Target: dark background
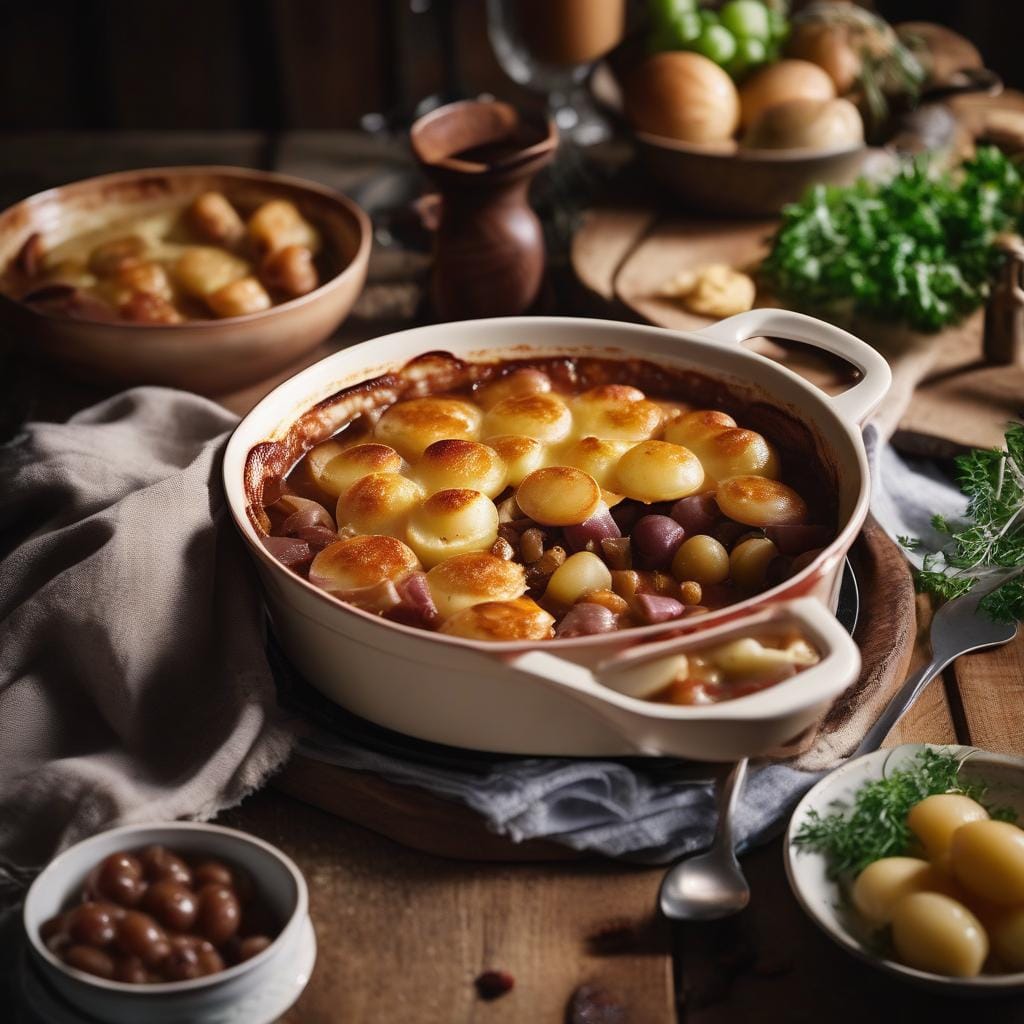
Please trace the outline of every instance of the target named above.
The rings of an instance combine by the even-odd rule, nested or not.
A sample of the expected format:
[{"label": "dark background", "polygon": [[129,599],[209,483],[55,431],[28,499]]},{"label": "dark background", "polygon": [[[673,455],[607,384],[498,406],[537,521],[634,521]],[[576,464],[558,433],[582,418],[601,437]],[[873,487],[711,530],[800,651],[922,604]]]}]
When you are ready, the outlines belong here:
[{"label": "dark background", "polygon": [[[401,124],[422,98],[439,92],[449,98],[486,91],[522,101],[525,97],[498,69],[486,37],[484,0],[0,0],[0,132],[76,130],[251,129],[266,131],[356,128],[367,113],[379,112]],[[1009,85],[1024,86],[1024,64],[1019,56],[1024,33],[1023,0],[876,0],[875,8],[892,21],[923,19],[940,21],[969,36]]]}]

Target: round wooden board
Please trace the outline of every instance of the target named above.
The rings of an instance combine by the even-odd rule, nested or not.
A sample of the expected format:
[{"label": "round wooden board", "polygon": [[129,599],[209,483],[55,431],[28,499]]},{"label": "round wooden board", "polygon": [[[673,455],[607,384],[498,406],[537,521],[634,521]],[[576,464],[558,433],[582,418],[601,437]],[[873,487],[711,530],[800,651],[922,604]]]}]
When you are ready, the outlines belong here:
[{"label": "round wooden board", "polygon": [[[480,817],[462,805],[444,800],[415,787],[392,783],[373,774],[337,767],[297,753],[273,783],[278,789],[302,801],[384,835],[410,848],[453,859],[508,861],[547,861],[583,859],[587,856],[549,841],[530,841],[518,844],[487,829]],[[863,666],[860,679],[840,700],[821,725],[819,736],[825,746],[856,743],[849,739],[851,722],[871,724],[881,707],[905,677],[914,645],[916,620],[913,587],[904,555],[871,519],[849,554],[860,589],[860,612],[854,636],[862,652]]]}]

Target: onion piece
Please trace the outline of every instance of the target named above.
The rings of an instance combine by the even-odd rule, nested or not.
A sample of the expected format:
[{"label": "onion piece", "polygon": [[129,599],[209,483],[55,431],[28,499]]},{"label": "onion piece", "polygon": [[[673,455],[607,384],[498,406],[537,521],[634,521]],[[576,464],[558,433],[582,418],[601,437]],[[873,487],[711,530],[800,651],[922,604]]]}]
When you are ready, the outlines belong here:
[{"label": "onion piece", "polygon": [[682,617],[686,610],[684,605],[680,601],[663,595],[640,593],[634,597],[636,607],[641,617],[648,623],[654,624]]},{"label": "onion piece", "polygon": [[293,509],[284,520],[280,531],[286,535],[297,535],[300,530],[315,527],[320,527],[335,532],[335,521],[325,507],[317,502],[297,496],[290,495],[280,499],[277,506],[283,510]]},{"label": "onion piece", "polygon": [[591,541],[597,547],[606,539],[621,538],[621,532],[611,513],[606,507],[601,506],[596,513],[582,523],[566,526],[563,530],[564,537],[569,547],[575,552],[587,549]]},{"label": "onion piece", "polygon": [[608,608],[599,604],[584,601],[574,605],[557,625],[555,633],[557,639],[602,634],[617,630],[617,620],[615,614]]},{"label": "onion piece", "polygon": [[306,541],[293,538],[274,536],[264,536],[262,540],[264,547],[282,564],[288,568],[294,569],[307,564],[312,560],[313,552],[310,546]]},{"label": "onion piece", "polygon": [[667,568],[671,563],[676,551],[685,538],[687,532],[673,518],[663,515],[646,515],[635,524],[630,535],[633,558],[636,565],[642,568],[653,569]]},{"label": "onion piece", "polygon": [[795,556],[810,550],[822,548],[828,545],[835,535],[830,528],[824,526],[806,525],[777,525],[765,527],[764,533],[784,555]]},{"label": "onion piece", "polygon": [[320,525],[316,525],[297,530],[295,535],[297,539],[305,541],[315,553],[339,540],[339,535],[332,529],[328,529]]},{"label": "onion piece", "polygon": [[722,516],[713,493],[708,492],[684,497],[675,502],[670,513],[673,519],[684,528],[689,536],[709,533]]},{"label": "onion piece", "polygon": [[436,622],[439,617],[438,611],[428,584],[426,574],[420,571],[411,573],[398,583],[397,587],[402,603],[417,620],[428,626]]}]

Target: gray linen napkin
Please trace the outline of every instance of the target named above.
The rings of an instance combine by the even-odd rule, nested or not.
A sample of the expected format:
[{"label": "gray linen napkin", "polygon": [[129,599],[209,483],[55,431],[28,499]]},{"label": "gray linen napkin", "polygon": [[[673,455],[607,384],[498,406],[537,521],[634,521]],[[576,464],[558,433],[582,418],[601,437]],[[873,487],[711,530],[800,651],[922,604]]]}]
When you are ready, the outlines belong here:
[{"label": "gray linen napkin", "polygon": [[[373,772],[392,781],[415,786],[466,805],[481,815],[489,828],[516,841],[544,838],[583,851],[647,863],[665,863],[709,844],[715,821],[712,768],[669,762],[615,761],[539,758],[502,760],[468,770],[411,761],[321,731],[299,740],[299,748],[307,755],[347,768]],[[865,433],[874,482],[872,512],[891,536],[907,534],[935,540],[928,519],[936,511],[955,519],[964,509],[961,493],[931,463],[903,459],[869,426]],[[751,768],[736,815],[735,830],[741,851],[769,838],[782,826],[798,800],[824,773],[797,770],[785,764],[757,764]]]},{"label": "gray linen napkin", "polygon": [[265,659],[262,608],[247,556],[225,511],[220,482],[220,452],[236,417],[203,398],[171,390],[143,388],[125,392],[72,418],[68,424],[34,423],[0,449],[0,900],[56,851],[100,829],[136,821],[209,817],[243,798],[285,760],[293,739],[276,706],[273,678]]}]

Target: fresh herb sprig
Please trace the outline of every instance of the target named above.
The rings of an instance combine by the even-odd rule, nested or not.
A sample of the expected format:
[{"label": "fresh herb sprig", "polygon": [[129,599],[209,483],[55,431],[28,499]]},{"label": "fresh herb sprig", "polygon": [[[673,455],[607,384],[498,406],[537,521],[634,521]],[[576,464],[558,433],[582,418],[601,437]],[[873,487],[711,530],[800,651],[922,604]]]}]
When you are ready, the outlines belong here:
[{"label": "fresh herb sprig", "polygon": [[828,876],[833,879],[852,879],[870,863],[884,857],[905,855],[911,849],[912,835],[907,825],[907,815],[914,805],[930,795],[951,792],[965,794],[983,805],[993,818],[1013,821],[1016,816],[1012,810],[987,804],[985,785],[965,782],[958,777],[961,758],[925,747],[903,767],[878,780],[866,783],[856,791],[851,806],[826,815],[811,810],[794,838],[794,844],[826,856]]},{"label": "fresh herb sprig", "polygon": [[786,208],[772,250],[761,269],[778,296],[799,306],[836,315],[864,314],[882,321],[904,323],[924,332],[933,332],[958,321],[985,302],[990,283],[1005,256],[996,243],[998,235],[1024,230],[1024,181],[1017,166],[999,150],[987,146],[954,173],[937,174],[925,159],[908,163],[892,180],[879,184],[863,178],[849,187],[815,185],[800,202]]},{"label": "fresh herb sprig", "polygon": [[[966,523],[959,525],[951,523],[941,516],[932,517],[932,527],[950,539],[940,551],[926,553],[916,580],[919,589],[943,599],[961,596],[980,584],[993,587],[979,602],[979,609],[997,622],[1024,621],[1024,423],[1013,423],[1006,428],[1004,449],[975,450],[956,458],[958,483],[967,497]],[[903,537],[900,542],[911,550],[921,550],[920,540]]]}]

